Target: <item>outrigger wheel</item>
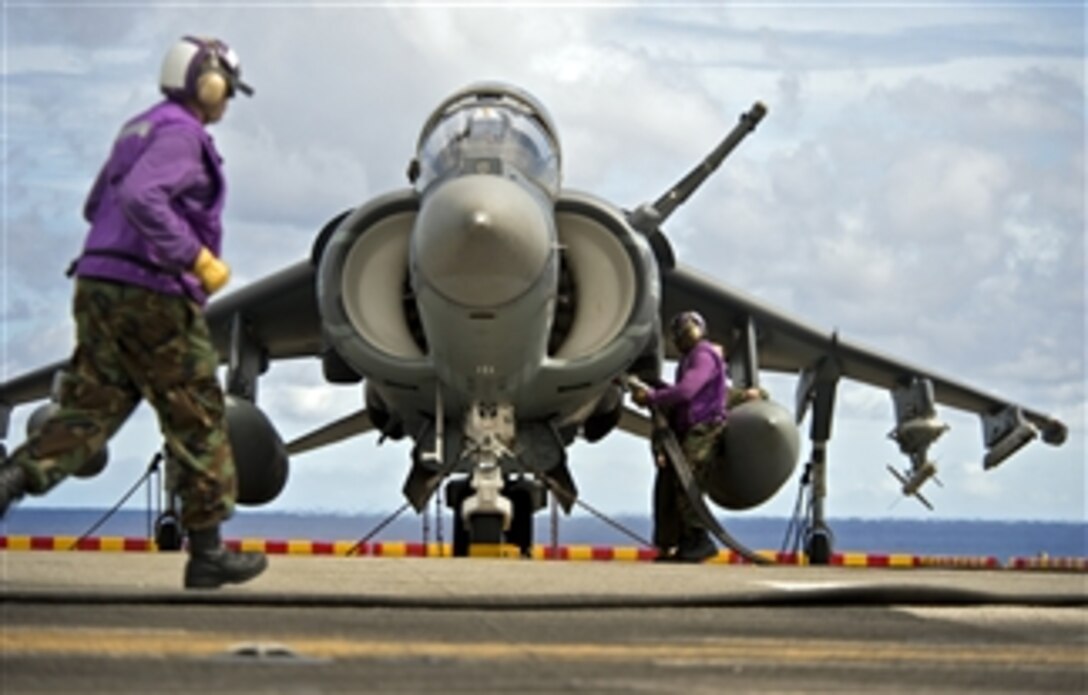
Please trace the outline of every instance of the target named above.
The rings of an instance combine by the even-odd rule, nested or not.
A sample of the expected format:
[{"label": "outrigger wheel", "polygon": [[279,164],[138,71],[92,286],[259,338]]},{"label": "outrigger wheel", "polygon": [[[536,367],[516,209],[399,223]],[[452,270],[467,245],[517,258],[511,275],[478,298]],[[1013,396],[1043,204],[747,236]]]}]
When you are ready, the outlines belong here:
[{"label": "outrigger wheel", "polygon": [[154,532],[156,545],[159,551],[179,551],[182,547],[183,531],[177,514],[172,511],[166,511],[159,516],[155,523]]},{"label": "outrigger wheel", "polygon": [[830,529],[825,526],[819,525],[810,529],[806,542],[806,554],[811,565],[825,565],[830,564],[832,543],[832,535]]}]

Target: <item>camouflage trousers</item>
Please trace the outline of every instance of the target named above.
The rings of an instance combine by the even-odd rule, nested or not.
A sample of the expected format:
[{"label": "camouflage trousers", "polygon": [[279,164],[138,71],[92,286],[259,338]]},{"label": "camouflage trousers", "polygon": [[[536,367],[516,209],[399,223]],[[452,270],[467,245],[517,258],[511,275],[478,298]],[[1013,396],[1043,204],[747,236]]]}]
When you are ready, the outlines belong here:
[{"label": "camouflage trousers", "polygon": [[[655,546],[665,550],[679,545],[686,530],[704,528],[673,467],[667,461],[664,465],[658,464],[654,485],[653,514],[654,523],[653,540]],[[695,480],[702,488],[711,464],[718,453],[719,440],[725,425],[724,421],[695,425],[678,440],[691,469]],[[655,460],[661,461],[663,454],[656,445],[654,449]]]},{"label": "camouflage trousers", "polygon": [[77,470],[107,443],[144,398],[154,407],[165,442],[175,490],[181,501],[181,521],[186,528],[198,530],[213,527],[232,514],[236,496],[235,468],[226,429],[224,396],[215,375],[218,359],[201,309],[186,298],[166,295],[130,285],[80,278],[76,284],[73,309],[77,330],[77,345],[70,363],[59,384],[58,408],[11,458],[27,472],[29,493],[43,494]]}]

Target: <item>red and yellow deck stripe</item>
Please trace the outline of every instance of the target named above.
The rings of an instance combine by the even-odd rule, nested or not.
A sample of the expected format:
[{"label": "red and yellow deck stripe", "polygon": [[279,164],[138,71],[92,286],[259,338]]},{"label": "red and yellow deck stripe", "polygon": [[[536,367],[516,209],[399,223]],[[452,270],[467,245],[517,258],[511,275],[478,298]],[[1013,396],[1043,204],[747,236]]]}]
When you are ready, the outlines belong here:
[{"label": "red and yellow deck stripe", "polygon": [[145,552],[157,550],[154,541],[146,538],[106,537],[93,537],[81,539],[75,536],[0,536],[0,550],[27,551],[65,551],[72,550],[118,552]]},{"label": "red and yellow deck stripe", "polygon": [[[944,556],[844,552],[832,554],[830,566],[870,568],[1008,569],[1088,572],[1088,558],[1039,556],[1031,558],[1015,557],[1003,563],[994,557]],[[345,556],[351,554],[370,557],[452,557],[452,545],[448,543],[430,543],[387,541],[358,544],[351,541],[271,540],[270,539],[227,539],[226,544],[233,549],[279,555]],[[52,536],[0,535],[0,551],[55,551],[158,552],[155,541],[147,538]],[[584,562],[650,562],[656,557],[656,551],[649,548],[578,545],[535,545],[531,553],[532,559]],[[509,544],[471,545],[469,554],[473,557],[520,558],[518,547]],[[778,565],[808,565],[808,558],[802,553],[786,553],[770,551],[757,552]],[[749,564],[748,560],[731,551],[721,550],[708,564]]]},{"label": "red and yellow deck stripe", "polygon": [[1053,570],[1083,572],[1088,572],[1088,558],[1078,557],[1051,557],[1042,555],[1034,558],[1012,558],[1008,566],[1012,569],[1025,570]]}]

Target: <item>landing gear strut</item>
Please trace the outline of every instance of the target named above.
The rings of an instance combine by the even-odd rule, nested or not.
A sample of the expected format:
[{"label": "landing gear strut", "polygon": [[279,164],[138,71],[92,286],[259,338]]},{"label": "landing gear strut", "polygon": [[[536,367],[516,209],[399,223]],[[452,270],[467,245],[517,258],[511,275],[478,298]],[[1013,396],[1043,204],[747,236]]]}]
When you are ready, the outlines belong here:
[{"label": "landing gear strut", "polygon": [[458,557],[468,556],[470,543],[490,544],[509,543],[517,546],[522,557],[531,557],[533,541],[533,517],[535,512],[544,506],[544,488],[538,481],[523,477],[507,479],[502,488],[502,495],[509,499],[513,509],[512,518],[508,529],[503,530],[503,516],[496,514],[472,514],[466,522],[463,512],[464,501],[473,493],[467,478],[452,480],[447,484],[445,496],[448,505],[453,512],[453,556]]},{"label": "landing gear strut", "polygon": [[[168,474],[164,476],[161,472],[156,471],[156,480],[159,484],[159,511],[154,523],[154,540],[159,551],[174,552],[182,549],[185,533],[178,511],[179,499],[173,490],[167,488],[167,481],[172,477]],[[162,464],[168,467],[171,465],[169,458],[165,457]]]},{"label": "landing gear strut", "polygon": [[812,565],[826,565],[830,563],[833,550],[833,535],[826,521],[824,503],[827,493],[827,478],[826,451],[831,432],[833,411],[837,385],[841,371],[833,357],[827,356],[803,373],[799,391],[798,423],[805,409],[811,403],[813,411],[810,433],[812,447],[811,458],[806,468],[802,482],[803,488],[807,487],[809,497],[802,529],[805,553]]}]

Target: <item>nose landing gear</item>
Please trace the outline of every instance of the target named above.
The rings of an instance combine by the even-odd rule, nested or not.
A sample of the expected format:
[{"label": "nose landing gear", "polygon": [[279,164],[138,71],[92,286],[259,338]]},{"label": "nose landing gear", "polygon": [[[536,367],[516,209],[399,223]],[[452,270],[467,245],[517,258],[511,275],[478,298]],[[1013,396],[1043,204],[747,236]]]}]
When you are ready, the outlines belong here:
[{"label": "nose landing gear", "polygon": [[506,543],[516,546],[523,557],[531,557],[534,536],[533,521],[534,513],[544,507],[546,499],[544,486],[538,481],[527,477],[511,477],[504,481],[500,493],[512,505],[509,525],[504,524],[503,515],[491,513],[464,514],[464,503],[473,493],[467,478],[452,480],[447,484],[445,496],[448,506],[453,510],[453,556],[458,557],[468,556],[471,544],[497,544]]}]

